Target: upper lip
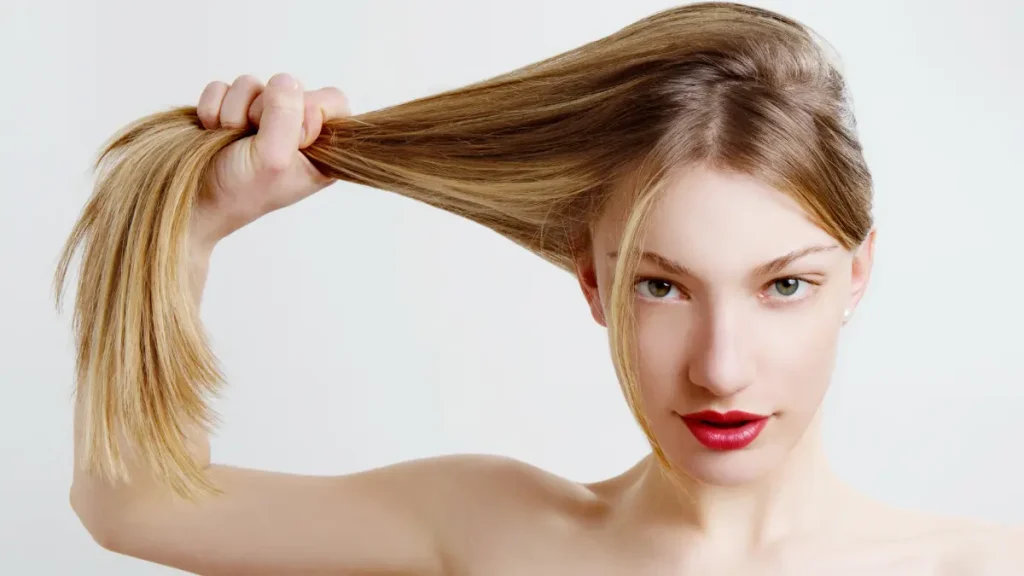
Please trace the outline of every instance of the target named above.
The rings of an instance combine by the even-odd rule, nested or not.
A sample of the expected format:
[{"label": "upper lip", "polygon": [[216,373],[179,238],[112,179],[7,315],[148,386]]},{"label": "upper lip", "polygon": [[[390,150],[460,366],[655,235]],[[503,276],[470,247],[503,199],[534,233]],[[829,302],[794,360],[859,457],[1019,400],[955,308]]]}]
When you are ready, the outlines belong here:
[{"label": "upper lip", "polygon": [[715,411],[707,410],[683,415],[684,419],[700,420],[715,423],[721,423],[725,424],[765,419],[768,416],[740,411],[731,411],[723,413]]}]

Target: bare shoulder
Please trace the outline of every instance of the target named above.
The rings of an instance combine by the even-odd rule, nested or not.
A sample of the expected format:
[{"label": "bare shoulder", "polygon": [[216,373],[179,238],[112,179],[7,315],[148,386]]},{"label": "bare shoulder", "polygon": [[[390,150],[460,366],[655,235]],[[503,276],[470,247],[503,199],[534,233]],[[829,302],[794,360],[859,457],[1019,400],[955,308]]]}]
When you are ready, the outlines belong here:
[{"label": "bare shoulder", "polygon": [[585,486],[512,457],[484,454],[457,454],[399,463],[392,468],[406,468],[405,473],[417,476],[424,474],[433,480],[432,488],[453,491],[450,495],[463,502],[482,498],[490,503],[489,508],[501,509],[505,504],[516,507],[525,503],[563,503],[580,499],[587,500],[593,492]]},{"label": "bare shoulder", "polygon": [[1009,526],[968,519],[949,520],[950,530],[944,534],[944,539],[950,553],[946,559],[945,574],[972,576],[1000,576],[1024,573],[1024,526]]},{"label": "bare shoulder", "polygon": [[980,519],[942,515],[916,510],[897,508],[872,500],[863,500],[858,503],[864,513],[860,519],[868,521],[858,526],[859,540],[871,543],[869,548],[879,553],[885,566],[908,564],[914,566],[913,573],[925,573],[940,576],[1006,576],[1012,574],[1024,574],[1024,527],[1002,525]]},{"label": "bare shoulder", "polygon": [[510,549],[521,555],[541,554],[561,539],[570,538],[577,533],[581,523],[600,515],[607,505],[589,486],[570,480],[514,458],[490,455],[471,454],[439,457],[408,465],[415,468],[432,470],[432,490],[440,496],[439,503],[443,508],[435,510],[444,540],[440,545],[445,550],[450,569],[455,572],[472,572],[474,568],[491,563],[496,558],[506,558]]},{"label": "bare shoulder", "polygon": [[1003,525],[975,518],[955,517],[913,512],[903,512],[904,528],[933,551],[937,558],[939,576],[1005,576],[1011,574],[1024,573],[1024,527]]},{"label": "bare shoulder", "polygon": [[577,513],[601,504],[589,486],[571,480],[511,457],[479,454],[440,456],[421,466],[432,466],[453,482],[449,484],[450,496],[459,507],[472,504],[473,510],[466,510],[473,520],[474,527],[495,520],[505,522],[521,519],[536,520],[546,515],[555,516],[565,513]]}]

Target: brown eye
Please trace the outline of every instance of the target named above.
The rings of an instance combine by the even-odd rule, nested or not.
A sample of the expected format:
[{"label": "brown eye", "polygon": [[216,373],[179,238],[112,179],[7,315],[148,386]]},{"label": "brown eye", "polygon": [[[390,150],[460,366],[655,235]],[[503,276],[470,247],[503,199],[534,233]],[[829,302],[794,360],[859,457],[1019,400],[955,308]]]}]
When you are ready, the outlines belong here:
[{"label": "brown eye", "polygon": [[656,280],[652,280],[647,283],[652,295],[656,297],[666,297],[671,291],[672,285],[666,282]]}]

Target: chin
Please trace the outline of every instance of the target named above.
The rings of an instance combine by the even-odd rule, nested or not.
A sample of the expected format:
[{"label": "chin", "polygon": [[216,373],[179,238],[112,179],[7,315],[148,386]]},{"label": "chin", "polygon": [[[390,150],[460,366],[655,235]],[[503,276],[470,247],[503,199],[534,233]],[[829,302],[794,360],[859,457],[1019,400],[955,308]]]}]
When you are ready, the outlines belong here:
[{"label": "chin", "polygon": [[697,453],[680,454],[676,457],[666,455],[677,469],[695,482],[708,485],[725,487],[740,486],[756,482],[774,470],[778,463],[755,449],[747,449],[724,452],[705,451]]}]

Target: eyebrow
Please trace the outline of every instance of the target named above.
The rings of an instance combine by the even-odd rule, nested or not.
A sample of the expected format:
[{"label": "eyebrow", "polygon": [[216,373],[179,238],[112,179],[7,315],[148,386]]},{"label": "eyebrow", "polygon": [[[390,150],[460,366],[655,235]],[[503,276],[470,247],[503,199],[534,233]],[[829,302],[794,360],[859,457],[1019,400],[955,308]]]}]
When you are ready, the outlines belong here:
[{"label": "eyebrow", "polygon": [[[812,254],[836,250],[839,246],[835,244],[827,245],[813,245],[794,250],[781,256],[761,264],[754,268],[753,272],[754,276],[766,276],[779,273],[795,261]],[[655,252],[645,251],[641,253],[641,260],[648,261],[671,273],[682,276],[695,276],[688,268]],[[618,252],[612,251],[606,255],[613,260],[618,257]]]}]

